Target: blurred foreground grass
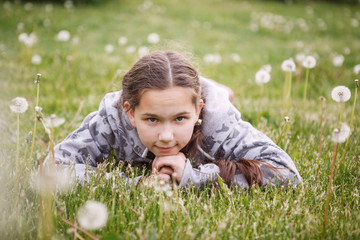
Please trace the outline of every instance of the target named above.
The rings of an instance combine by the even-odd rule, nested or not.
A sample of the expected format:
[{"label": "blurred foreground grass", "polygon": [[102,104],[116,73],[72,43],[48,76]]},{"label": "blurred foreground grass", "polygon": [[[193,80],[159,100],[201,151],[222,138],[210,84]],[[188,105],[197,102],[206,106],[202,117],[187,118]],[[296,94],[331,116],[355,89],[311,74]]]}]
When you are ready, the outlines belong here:
[{"label": "blurred foreground grass", "polygon": [[[151,189],[138,189],[122,190],[118,182],[108,183],[103,179],[97,179],[85,186],[78,186],[67,193],[55,193],[53,208],[54,236],[69,239],[73,237],[65,232],[68,227],[60,221],[54,206],[64,206],[66,218],[73,220],[79,206],[90,198],[107,204],[110,214],[106,227],[95,233],[99,236],[126,238],[157,239],[162,228],[172,238],[238,239],[255,238],[297,239],[320,238],[330,162],[332,154],[331,134],[338,121],[339,107],[330,97],[331,89],[338,85],[348,86],[354,94],[354,79],[360,77],[353,72],[353,67],[360,62],[360,10],[358,6],[317,3],[287,5],[268,1],[129,1],[110,1],[103,4],[82,6],[68,9],[60,5],[36,4],[31,5],[2,3],[0,10],[0,117],[1,203],[0,238],[5,239],[30,239],[38,237],[39,207],[38,194],[29,185],[29,173],[38,166],[40,158],[48,153],[48,139],[40,124],[36,141],[36,147],[31,169],[25,169],[22,178],[13,175],[16,152],[16,116],[9,111],[10,100],[18,95],[29,99],[30,108],[21,118],[21,131],[22,157],[24,153],[26,134],[32,129],[36,90],[34,82],[37,73],[41,73],[40,104],[45,115],[55,114],[66,119],[65,124],[55,130],[54,141],[59,142],[81,123],[84,116],[96,109],[105,92],[119,90],[122,76],[143,52],[159,49],[175,49],[188,56],[203,75],[230,86],[236,94],[235,105],[241,110],[243,119],[249,121],[275,141],[279,137],[283,121],[281,115],[281,102],[284,80],[284,74],[280,67],[283,60],[303,53],[317,57],[317,66],[311,70],[305,111],[301,110],[304,73],[299,62],[293,83],[290,133],[282,138],[280,145],[292,156],[305,184],[289,190],[274,188],[232,191],[229,195],[214,189],[180,191],[179,196],[183,205],[174,197],[165,197]],[[344,164],[335,179],[326,236],[331,239],[356,239],[360,237],[359,181],[359,103],[357,108],[349,145]],[[260,88],[254,81],[255,73],[265,64],[272,65],[271,80],[265,87],[265,94],[260,98]],[[319,96],[327,97],[323,137],[323,152],[319,156],[320,106]],[[159,222],[159,198],[174,205],[162,226]],[[26,46],[18,40],[21,33],[35,33],[37,41],[31,46]],[[353,97],[344,106],[343,120],[349,124]],[[61,30],[69,30],[70,40],[62,42],[55,39]],[[160,43],[150,44],[147,39],[150,33],[157,33],[160,37]],[[333,65],[333,57],[344,56],[343,64],[337,67]],[[41,63],[33,64],[31,60],[34,55],[41,56]],[[118,43],[120,37],[126,37],[127,42],[122,45]],[[83,103],[80,114],[75,114]],[[129,206],[137,211],[139,215],[130,210]],[[339,156],[344,147],[340,145]]]}]

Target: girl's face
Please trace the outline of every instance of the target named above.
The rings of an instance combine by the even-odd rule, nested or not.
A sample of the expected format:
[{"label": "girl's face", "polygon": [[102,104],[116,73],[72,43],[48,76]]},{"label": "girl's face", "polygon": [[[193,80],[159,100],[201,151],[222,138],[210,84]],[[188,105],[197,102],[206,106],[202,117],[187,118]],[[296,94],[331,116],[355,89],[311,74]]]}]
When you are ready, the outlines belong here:
[{"label": "girl's face", "polygon": [[138,105],[133,112],[129,103],[125,101],[124,106],[127,111],[128,116],[132,125],[136,128],[141,141],[147,148],[157,156],[175,155],[190,141],[193,131],[194,126],[199,116],[203,104],[203,100],[199,100],[197,107],[192,101],[193,92],[190,88],[180,87],[172,87],[164,90],[149,90],[144,92],[141,97],[139,106]]}]

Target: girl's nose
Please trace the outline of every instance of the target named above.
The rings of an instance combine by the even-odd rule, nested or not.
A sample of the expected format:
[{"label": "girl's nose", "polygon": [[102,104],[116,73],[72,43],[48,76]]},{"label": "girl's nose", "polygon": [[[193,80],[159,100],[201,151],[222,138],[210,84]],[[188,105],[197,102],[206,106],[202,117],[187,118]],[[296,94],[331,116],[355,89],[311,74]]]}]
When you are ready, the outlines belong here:
[{"label": "girl's nose", "polygon": [[161,132],[159,134],[159,140],[165,142],[169,142],[173,140],[173,132],[171,128],[172,127],[166,126],[163,128],[162,128]]}]

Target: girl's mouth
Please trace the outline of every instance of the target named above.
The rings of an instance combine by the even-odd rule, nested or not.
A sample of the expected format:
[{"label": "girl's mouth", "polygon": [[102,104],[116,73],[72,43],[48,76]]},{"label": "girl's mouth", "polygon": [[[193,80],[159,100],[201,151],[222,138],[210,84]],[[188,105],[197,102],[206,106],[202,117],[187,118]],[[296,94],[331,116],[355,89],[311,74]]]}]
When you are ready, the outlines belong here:
[{"label": "girl's mouth", "polygon": [[156,146],[156,147],[160,152],[164,152],[164,153],[172,151],[175,147],[176,146],[168,147],[162,147]]}]

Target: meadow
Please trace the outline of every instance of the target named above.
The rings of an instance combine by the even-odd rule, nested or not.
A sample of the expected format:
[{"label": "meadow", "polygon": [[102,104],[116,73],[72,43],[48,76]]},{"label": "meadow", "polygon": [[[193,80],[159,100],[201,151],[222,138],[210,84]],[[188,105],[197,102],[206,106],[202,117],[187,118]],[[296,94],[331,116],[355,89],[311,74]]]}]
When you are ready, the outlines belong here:
[{"label": "meadow", "polygon": [[[109,0],[101,3],[73,5],[69,0],[65,4],[0,2],[0,162],[0,239],[252,239],[360,239],[360,193],[359,103],[355,101],[358,89],[354,80],[360,76],[360,6],[311,1],[288,4],[278,1],[206,0],[157,0],[151,1]],[[229,86],[235,93],[234,105],[241,111],[243,120],[248,121],[276,142],[291,156],[303,179],[302,184],[286,189],[274,186],[245,189],[209,186],[201,190],[192,188],[179,190],[151,186],[123,188],[119,173],[125,171],[129,177],[148,173],[141,168],[129,168],[112,157],[100,168],[97,177],[84,184],[74,184],[65,191],[55,190],[39,191],[34,180],[39,165],[52,149],[52,144],[58,143],[79,126],[86,115],[96,110],[105,93],[120,90],[122,76],[140,56],[150,51],[170,48],[186,55],[202,75]],[[108,217],[104,228],[84,232],[78,226],[79,210],[90,199],[106,205]],[[341,103],[334,101],[331,95],[333,88],[340,85],[345,86],[351,90],[350,100]],[[350,127],[351,134],[345,142],[334,143],[334,129],[339,128],[341,121]],[[9,107],[15,97],[27,98],[29,107],[25,113],[15,114]],[[254,76],[261,69],[270,69],[270,82],[257,84]],[[289,58],[296,64],[296,71],[283,72],[282,63]],[[316,66],[308,70],[302,64],[305,55],[316,58]],[[115,174],[111,182],[102,176],[109,170]],[[58,122],[58,126],[45,124],[51,117]],[[41,107],[41,122],[37,120],[36,106]],[[329,175],[336,173],[329,189]],[[50,182],[55,180],[49,176],[39,181]],[[307,75],[308,81],[305,99],[304,91]],[[324,213],[327,212],[327,221],[324,229]],[[38,72],[41,76],[36,83]]]}]

